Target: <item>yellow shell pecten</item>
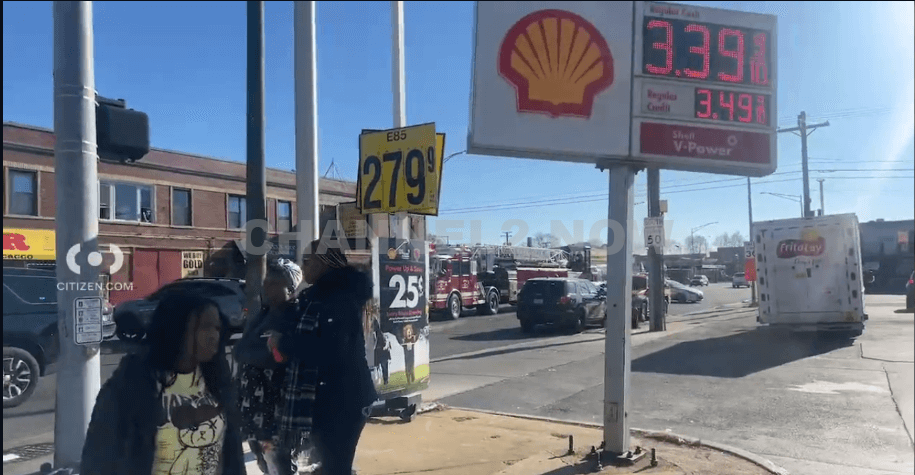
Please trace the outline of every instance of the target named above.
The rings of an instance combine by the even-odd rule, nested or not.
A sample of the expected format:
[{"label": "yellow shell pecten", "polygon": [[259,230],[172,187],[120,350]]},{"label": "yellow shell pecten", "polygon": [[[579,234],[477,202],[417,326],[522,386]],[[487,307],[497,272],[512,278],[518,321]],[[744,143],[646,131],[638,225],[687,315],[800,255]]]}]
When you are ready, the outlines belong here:
[{"label": "yellow shell pecten", "polygon": [[530,14],[515,24],[510,30],[503,41],[500,57],[500,73],[518,89],[519,110],[547,112],[553,115],[568,115],[589,116],[595,95],[611,85],[613,78],[612,57],[606,42],[595,27],[578,15],[559,10],[546,10]]}]

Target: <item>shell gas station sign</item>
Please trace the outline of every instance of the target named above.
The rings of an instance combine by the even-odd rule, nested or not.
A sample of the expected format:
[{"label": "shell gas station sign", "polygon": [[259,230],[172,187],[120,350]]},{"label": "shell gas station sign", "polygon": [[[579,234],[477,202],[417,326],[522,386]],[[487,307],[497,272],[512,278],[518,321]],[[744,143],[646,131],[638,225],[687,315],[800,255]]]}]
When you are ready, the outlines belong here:
[{"label": "shell gas station sign", "polygon": [[592,163],[600,156],[628,156],[631,94],[631,72],[633,8],[631,2],[477,2],[475,54],[472,88],[472,106],[468,144],[468,153]]},{"label": "shell gas station sign", "polygon": [[598,164],[602,169],[613,164],[756,177],[767,176],[776,170],[776,44],[776,16],[696,6],[656,2],[538,2],[477,2],[468,151],[475,154]]}]

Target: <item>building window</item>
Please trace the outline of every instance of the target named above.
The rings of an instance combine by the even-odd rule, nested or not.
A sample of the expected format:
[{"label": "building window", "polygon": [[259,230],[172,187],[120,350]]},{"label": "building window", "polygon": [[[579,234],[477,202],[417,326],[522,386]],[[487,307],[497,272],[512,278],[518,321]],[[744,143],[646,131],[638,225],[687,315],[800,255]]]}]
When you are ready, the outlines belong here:
[{"label": "building window", "polygon": [[228,228],[233,229],[244,229],[246,222],[246,199],[244,196],[234,195],[229,195],[228,212]]},{"label": "building window", "polygon": [[190,190],[184,189],[172,189],[172,224],[176,226],[192,226],[191,192]]},{"label": "building window", "polygon": [[11,182],[9,201],[9,214],[20,215],[37,216],[37,173],[32,171],[9,170],[9,179]]},{"label": "building window", "polygon": [[291,202],[285,201],[277,201],[277,233],[285,233],[291,231],[292,227],[291,206]]},{"label": "building window", "polygon": [[153,204],[152,202],[153,188],[149,186],[123,183],[99,183],[99,218],[126,221],[133,221],[150,223],[154,222]]}]

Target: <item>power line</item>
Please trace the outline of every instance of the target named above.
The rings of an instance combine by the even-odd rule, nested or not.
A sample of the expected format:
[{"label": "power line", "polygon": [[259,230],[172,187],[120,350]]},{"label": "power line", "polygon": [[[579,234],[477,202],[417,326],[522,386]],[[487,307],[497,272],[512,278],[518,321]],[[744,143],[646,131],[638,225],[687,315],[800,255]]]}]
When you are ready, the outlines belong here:
[{"label": "power line", "polygon": [[[607,197],[603,194],[599,197],[594,195],[590,198],[585,195],[577,198],[548,199],[534,202],[514,203],[502,205],[489,205],[441,210],[440,214],[462,214],[472,212],[481,212],[500,211],[538,207],[606,201]],[[746,186],[742,184],[724,185],[693,189],[669,191],[661,191],[664,195],[741,187]],[[892,176],[888,177],[832,177],[831,180],[842,179],[866,180],[871,179],[913,179],[915,176]],[[763,181],[754,183],[760,185],[790,182],[801,180],[803,178],[788,178],[786,179]],[[717,182],[734,180],[733,179],[715,181]],[[737,178],[736,180],[745,180],[745,178]]]}]

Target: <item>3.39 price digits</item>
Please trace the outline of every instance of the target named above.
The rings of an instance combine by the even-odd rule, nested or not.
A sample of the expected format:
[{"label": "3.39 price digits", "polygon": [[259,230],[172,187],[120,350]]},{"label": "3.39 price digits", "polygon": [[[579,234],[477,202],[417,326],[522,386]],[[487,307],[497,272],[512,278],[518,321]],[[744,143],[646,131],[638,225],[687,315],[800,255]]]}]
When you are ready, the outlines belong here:
[{"label": "3.39 price digits", "polygon": [[648,74],[710,81],[763,86],[769,85],[769,36],[766,32],[670,19],[652,18],[645,17],[643,33],[643,71]]},{"label": "3.39 price digits", "polygon": [[769,122],[769,95],[744,93],[701,88],[696,88],[695,93],[695,118],[727,121],[768,126]]}]

